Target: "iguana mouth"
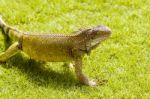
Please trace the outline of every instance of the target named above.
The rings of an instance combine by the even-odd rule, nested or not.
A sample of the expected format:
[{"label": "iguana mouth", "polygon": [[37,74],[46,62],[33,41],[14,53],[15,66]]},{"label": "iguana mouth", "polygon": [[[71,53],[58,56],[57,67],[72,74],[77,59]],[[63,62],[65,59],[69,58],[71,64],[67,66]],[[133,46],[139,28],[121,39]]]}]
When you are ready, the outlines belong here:
[{"label": "iguana mouth", "polygon": [[91,46],[94,46],[100,43],[102,43],[100,42],[104,40],[109,36],[105,36],[95,39],[93,39],[91,43]]}]

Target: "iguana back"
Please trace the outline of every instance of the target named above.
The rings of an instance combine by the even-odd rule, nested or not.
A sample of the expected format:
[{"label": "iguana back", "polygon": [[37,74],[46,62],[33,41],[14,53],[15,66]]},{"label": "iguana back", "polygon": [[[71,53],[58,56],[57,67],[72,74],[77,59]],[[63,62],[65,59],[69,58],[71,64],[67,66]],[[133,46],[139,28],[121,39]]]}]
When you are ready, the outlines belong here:
[{"label": "iguana back", "polygon": [[[23,34],[22,43],[22,50],[30,56],[31,58],[43,61],[51,61],[55,62],[60,61],[58,62],[65,61],[69,61],[73,60],[72,50],[74,46],[75,41],[74,43],[73,37],[63,35],[55,34],[57,35],[53,34],[34,34],[36,35],[30,34]],[[44,53],[46,54],[43,54]]]}]

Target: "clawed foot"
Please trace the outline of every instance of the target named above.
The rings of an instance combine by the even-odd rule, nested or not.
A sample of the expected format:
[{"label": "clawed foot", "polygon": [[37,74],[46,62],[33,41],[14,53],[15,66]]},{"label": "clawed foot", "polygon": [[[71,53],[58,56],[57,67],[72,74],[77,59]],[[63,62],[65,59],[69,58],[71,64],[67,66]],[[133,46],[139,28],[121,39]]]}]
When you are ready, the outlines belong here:
[{"label": "clawed foot", "polygon": [[98,85],[103,85],[109,81],[107,80],[98,80]]},{"label": "clawed foot", "polygon": [[92,80],[88,81],[88,83],[84,83],[89,86],[93,86],[102,85],[108,82],[108,80],[99,80],[96,82],[95,80]]},{"label": "clawed foot", "polygon": [[96,86],[97,85],[96,81],[92,80],[91,79],[88,83],[89,86]]}]

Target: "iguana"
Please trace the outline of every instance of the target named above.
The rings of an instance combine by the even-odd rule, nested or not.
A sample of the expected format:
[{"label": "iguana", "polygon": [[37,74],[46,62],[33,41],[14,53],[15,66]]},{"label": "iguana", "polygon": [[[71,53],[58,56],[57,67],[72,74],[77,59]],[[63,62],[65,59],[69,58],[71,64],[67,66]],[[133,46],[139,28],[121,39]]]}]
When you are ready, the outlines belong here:
[{"label": "iguana", "polygon": [[12,43],[5,52],[0,53],[0,62],[5,62],[17,52],[17,50],[20,50],[26,53],[33,59],[41,61],[56,62],[65,62],[74,63],[75,72],[77,77],[80,82],[86,85],[93,86],[97,85],[95,84],[97,83],[93,80],[90,80],[86,77],[82,71],[82,57],[86,54],[90,53],[92,49],[94,49],[103,41],[108,38],[111,34],[111,29],[108,28],[108,27],[101,25],[91,28],[81,30],[76,32],[76,33],[68,35],[60,34],[49,34],[51,33],[45,34],[40,34],[36,33],[36,34],[26,32],[22,32],[18,30],[11,27],[4,22],[0,16],[0,28],[2,29],[2,33],[7,37],[12,40],[16,42]]}]

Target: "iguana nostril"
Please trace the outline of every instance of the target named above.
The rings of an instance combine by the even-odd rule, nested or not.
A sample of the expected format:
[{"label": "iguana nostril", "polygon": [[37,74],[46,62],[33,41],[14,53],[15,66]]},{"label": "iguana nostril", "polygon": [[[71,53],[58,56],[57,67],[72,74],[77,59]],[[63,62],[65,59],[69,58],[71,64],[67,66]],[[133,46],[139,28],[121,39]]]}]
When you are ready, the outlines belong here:
[{"label": "iguana nostril", "polygon": [[106,33],[111,34],[112,32],[110,28],[107,28],[106,31]]}]

